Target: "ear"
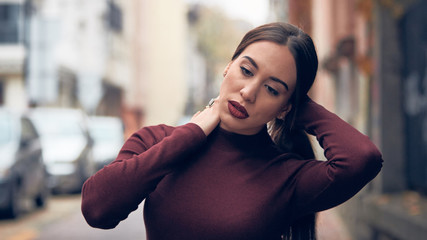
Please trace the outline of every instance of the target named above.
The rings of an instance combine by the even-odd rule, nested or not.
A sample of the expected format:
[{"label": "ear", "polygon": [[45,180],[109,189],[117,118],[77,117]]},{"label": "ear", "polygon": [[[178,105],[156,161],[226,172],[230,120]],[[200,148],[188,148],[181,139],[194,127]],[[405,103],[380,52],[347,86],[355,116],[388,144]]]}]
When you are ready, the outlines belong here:
[{"label": "ear", "polygon": [[292,108],[292,104],[290,103],[289,103],[283,107],[279,113],[276,118],[283,120],[285,120],[285,118],[289,112],[290,112]]},{"label": "ear", "polygon": [[231,65],[233,61],[232,61],[230,62],[229,62],[224,70],[223,75],[224,78],[226,76]]}]

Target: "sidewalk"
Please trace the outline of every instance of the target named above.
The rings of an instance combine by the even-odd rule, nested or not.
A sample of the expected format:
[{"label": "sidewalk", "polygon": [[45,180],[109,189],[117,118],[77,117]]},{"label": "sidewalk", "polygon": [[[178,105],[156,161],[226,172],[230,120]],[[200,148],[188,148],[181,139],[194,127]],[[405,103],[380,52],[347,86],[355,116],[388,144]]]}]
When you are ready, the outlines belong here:
[{"label": "sidewalk", "polygon": [[322,212],[318,213],[317,218],[317,234],[318,240],[352,240],[348,231],[339,214],[337,210],[333,208]]}]

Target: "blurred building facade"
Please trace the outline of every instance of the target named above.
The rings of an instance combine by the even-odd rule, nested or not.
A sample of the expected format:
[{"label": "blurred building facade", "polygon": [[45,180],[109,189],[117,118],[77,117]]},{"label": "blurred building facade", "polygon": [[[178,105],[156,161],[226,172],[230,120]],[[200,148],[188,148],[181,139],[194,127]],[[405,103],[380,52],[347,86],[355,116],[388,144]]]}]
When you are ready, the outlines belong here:
[{"label": "blurred building facade", "polygon": [[325,0],[321,1],[307,0],[270,0],[271,6],[287,5],[283,11],[289,12],[284,19],[276,20],[287,21],[299,26],[311,34],[316,45],[320,62],[317,80],[310,93],[316,100],[371,137],[381,150],[385,161],[383,169],[379,176],[351,200],[338,208],[354,239],[424,239],[427,234],[427,210],[426,206],[427,174],[427,120],[427,55],[427,1],[421,0],[345,0]]},{"label": "blurred building facade", "polygon": [[24,72],[24,68],[26,60],[27,52],[25,45],[25,35],[26,23],[24,20],[24,1],[20,0],[1,0],[0,3],[0,105],[22,109],[27,105],[27,95],[25,91]]},{"label": "blurred building facade", "polygon": [[[134,73],[139,82],[139,88],[143,90],[129,99],[129,101],[138,101],[142,106],[144,117],[144,125],[149,125],[162,123],[174,125],[182,115],[184,111],[188,93],[187,82],[188,75],[187,70],[187,40],[187,11],[186,4],[181,0],[165,0],[161,1],[139,0],[134,0],[136,7],[132,18],[136,20],[133,30],[136,34],[134,41],[137,47],[134,51],[134,57],[137,58],[134,62]],[[128,87],[134,88],[133,84]]]},{"label": "blurred building facade", "polygon": [[111,0],[82,1],[77,0],[0,0],[0,106],[23,109],[36,106],[48,106],[81,108],[91,115],[119,116],[124,120],[127,137],[143,125],[160,123],[175,124],[184,112],[187,90],[187,76],[186,61],[188,52],[186,45],[187,23],[187,9],[183,1]]}]

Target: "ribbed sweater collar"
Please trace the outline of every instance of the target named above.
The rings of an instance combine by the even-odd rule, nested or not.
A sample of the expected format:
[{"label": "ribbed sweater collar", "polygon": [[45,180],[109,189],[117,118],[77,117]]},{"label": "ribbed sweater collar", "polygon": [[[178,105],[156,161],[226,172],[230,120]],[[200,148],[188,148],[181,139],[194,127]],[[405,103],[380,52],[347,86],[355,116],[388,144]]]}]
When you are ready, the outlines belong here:
[{"label": "ribbed sweater collar", "polygon": [[209,136],[208,141],[213,142],[218,149],[224,151],[234,151],[238,150],[246,152],[263,152],[268,149],[271,149],[274,145],[269,134],[268,134],[266,125],[259,133],[252,135],[244,135],[231,132],[227,131],[223,129],[218,126]]}]

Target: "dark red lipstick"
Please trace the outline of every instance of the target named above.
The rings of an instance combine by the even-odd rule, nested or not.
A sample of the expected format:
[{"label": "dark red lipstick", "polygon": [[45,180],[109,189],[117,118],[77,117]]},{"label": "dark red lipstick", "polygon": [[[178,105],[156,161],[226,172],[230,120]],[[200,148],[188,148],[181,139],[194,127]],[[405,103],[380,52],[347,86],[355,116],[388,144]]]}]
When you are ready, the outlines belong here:
[{"label": "dark red lipstick", "polygon": [[228,104],[228,108],[231,114],[232,115],[237,118],[240,119],[244,119],[249,117],[249,115],[246,110],[244,106],[235,101],[229,101]]}]

